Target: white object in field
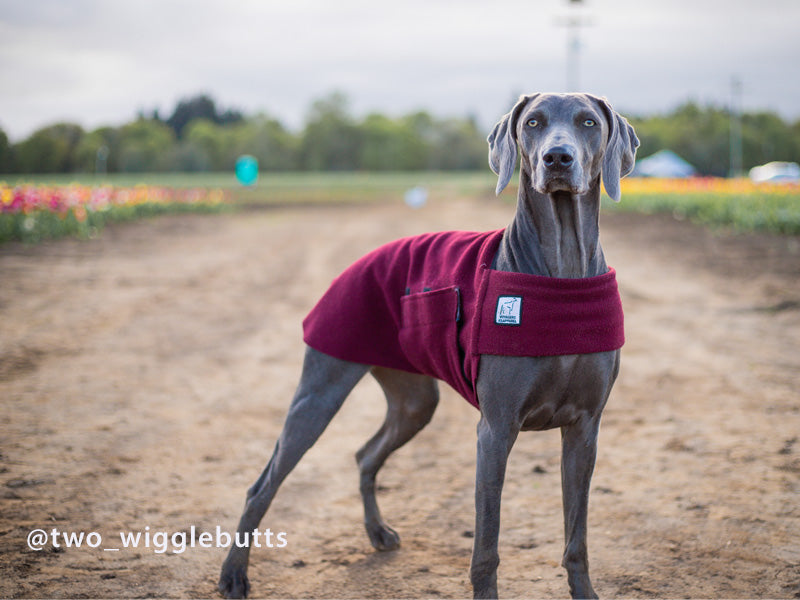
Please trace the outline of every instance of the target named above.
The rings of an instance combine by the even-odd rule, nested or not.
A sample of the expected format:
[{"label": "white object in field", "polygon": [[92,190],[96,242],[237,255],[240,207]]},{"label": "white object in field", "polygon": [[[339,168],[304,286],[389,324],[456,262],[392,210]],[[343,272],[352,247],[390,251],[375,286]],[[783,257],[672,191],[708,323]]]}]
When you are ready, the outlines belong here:
[{"label": "white object in field", "polygon": [[770,183],[787,182],[795,182],[800,181],[800,164],[793,162],[786,162],[777,161],[754,167],[749,172],[749,176],[752,181],[757,183],[772,182]]},{"label": "white object in field", "polygon": [[404,198],[406,204],[410,207],[414,209],[420,208],[426,204],[428,196],[428,192],[427,189],[421,186],[417,186],[406,191]]}]

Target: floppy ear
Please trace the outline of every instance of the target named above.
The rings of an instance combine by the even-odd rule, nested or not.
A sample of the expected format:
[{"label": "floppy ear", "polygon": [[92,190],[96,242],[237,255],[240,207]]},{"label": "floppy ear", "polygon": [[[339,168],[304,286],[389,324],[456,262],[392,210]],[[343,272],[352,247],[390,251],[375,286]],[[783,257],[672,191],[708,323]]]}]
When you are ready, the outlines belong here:
[{"label": "floppy ear", "polygon": [[636,150],[639,145],[639,141],[632,127],[625,118],[614,111],[605,99],[596,98],[604,113],[608,124],[608,140],[602,166],[602,179],[607,194],[617,203],[620,199],[620,179],[630,173],[634,167]]},{"label": "floppy ear", "polygon": [[521,96],[510,112],[503,116],[501,120],[496,124],[487,139],[489,146],[489,153],[488,158],[490,167],[494,173],[498,175],[498,181],[495,194],[499,195],[509,182],[515,169],[517,157],[517,142],[516,129],[518,117],[527,103],[539,94],[534,95]]}]

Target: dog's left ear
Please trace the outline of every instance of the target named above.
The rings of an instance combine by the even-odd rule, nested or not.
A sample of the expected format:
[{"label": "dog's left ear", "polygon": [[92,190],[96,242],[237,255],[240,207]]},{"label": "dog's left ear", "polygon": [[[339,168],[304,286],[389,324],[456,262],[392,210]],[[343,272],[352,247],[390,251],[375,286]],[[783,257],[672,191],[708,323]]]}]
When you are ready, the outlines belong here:
[{"label": "dog's left ear", "polygon": [[636,150],[639,146],[639,141],[633,128],[624,117],[617,113],[604,98],[594,98],[604,113],[608,124],[608,139],[602,165],[602,177],[606,193],[617,203],[620,199],[620,179],[632,172],[635,162]]},{"label": "dog's left ear", "polygon": [[496,124],[487,139],[489,146],[489,164],[493,172],[498,175],[498,180],[495,193],[499,195],[508,184],[516,167],[517,157],[517,140],[516,129],[519,116],[525,106],[538,94],[521,96],[510,112],[503,116],[501,120]]}]

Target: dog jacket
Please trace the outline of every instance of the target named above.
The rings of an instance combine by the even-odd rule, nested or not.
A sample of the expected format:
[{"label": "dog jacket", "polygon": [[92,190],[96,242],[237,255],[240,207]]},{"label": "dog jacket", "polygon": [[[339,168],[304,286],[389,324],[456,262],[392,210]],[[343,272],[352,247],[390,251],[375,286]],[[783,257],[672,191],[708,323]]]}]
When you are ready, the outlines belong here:
[{"label": "dog jacket", "polygon": [[595,277],[576,279],[553,278],[490,269],[504,230],[486,232],[444,232],[404,238],[385,245],[362,257],[337,277],[303,322],[304,341],[315,350],[345,360],[433,376],[448,383],[474,406],[479,407],[476,388],[480,355],[545,356],[591,353],[620,349],[624,342],[623,315],[614,269]]}]

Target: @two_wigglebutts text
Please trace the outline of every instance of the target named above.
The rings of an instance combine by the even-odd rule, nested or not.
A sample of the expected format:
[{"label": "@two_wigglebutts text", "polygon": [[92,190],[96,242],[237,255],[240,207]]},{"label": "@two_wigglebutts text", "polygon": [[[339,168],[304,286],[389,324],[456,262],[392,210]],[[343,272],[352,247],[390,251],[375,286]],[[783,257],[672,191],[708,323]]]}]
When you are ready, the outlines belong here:
[{"label": "@two_wigglebutts text", "polygon": [[27,546],[34,551],[41,551],[49,546],[56,552],[69,548],[82,548],[107,552],[116,552],[131,549],[149,549],[158,554],[168,553],[181,554],[188,549],[201,548],[228,548],[232,546],[243,547],[273,549],[285,548],[288,544],[287,532],[274,532],[268,528],[231,533],[217,525],[213,531],[199,530],[193,525],[186,529],[172,532],[164,530],[155,530],[147,526],[142,530],[121,531],[106,541],[101,533],[94,531],[61,530],[56,527],[48,529],[39,528],[31,530],[27,537]]}]

